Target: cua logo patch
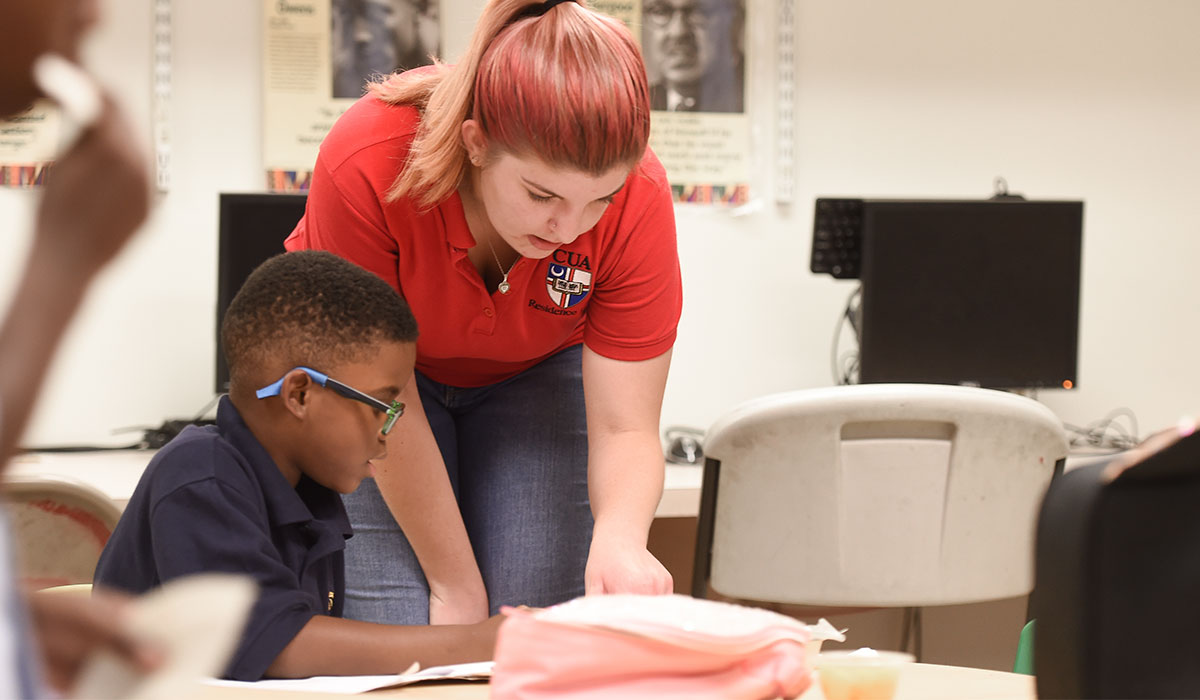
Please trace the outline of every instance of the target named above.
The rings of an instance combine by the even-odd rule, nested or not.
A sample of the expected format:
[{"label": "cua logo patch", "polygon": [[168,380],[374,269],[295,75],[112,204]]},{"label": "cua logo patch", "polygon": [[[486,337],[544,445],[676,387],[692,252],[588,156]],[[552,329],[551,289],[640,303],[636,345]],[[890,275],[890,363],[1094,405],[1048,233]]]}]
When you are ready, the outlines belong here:
[{"label": "cua logo patch", "polygon": [[554,262],[550,262],[547,269],[546,286],[550,300],[557,306],[561,308],[569,308],[584,300],[590,291],[592,273],[578,268]]}]

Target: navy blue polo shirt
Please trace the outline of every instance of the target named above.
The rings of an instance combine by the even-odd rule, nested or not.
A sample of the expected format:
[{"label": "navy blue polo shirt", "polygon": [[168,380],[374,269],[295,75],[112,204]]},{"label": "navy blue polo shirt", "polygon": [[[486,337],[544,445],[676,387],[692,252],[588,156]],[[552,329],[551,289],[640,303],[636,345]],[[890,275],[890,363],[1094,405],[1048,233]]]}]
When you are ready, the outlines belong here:
[{"label": "navy blue polo shirt", "polygon": [[345,540],[352,532],[339,494],[304,477],[293,489],[226,395],[220,401],[215,426],[189,426],[152,458],[98,562],[94,584],[136,593],[144,592],[172,579],[199,572],[234,572],[252,575],[261,592],[225,676],[237,680],[257,680],[313,615],[341,616],[343,605]]}]

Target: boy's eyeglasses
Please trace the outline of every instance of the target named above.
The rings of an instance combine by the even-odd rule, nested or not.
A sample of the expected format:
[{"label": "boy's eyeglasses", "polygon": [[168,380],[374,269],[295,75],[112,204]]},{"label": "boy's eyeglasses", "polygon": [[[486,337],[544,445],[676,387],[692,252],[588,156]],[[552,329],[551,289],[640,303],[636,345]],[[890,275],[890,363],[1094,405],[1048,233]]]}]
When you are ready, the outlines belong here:
[{"label": "boy's eyeglasses", "polygon": [[342,396],[365,404],[385,414],[386,419],[380,431],[385,436],[390,432],[399,417],[403,415],[405,408],[405,404],[399,401],[392,401],[390,405],[382,401],[331,378],[320,372],[307,367],[300,366],[292,369],[277,381],[256,391],[256,398],[261,399],[280,394],[282,384],[286,376],[297,369],[303,371],[321,386],[331,389]]}]

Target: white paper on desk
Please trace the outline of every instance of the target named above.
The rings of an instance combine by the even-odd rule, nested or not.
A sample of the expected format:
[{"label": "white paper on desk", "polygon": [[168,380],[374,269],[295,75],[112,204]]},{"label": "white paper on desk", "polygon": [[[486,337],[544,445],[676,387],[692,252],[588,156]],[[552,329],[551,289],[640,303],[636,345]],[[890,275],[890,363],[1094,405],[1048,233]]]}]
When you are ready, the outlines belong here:
[{"label": "white paper on desk", "polygon": [[318,676],[300,679],[272,680],[249,682],[218,680],[213,679],[205,682],[211,685],[268,690],[280,690],[351,694],[365,693],[374,690],[402,686],[432,680],[484,680],[491,677],[494,662],[489,661],[431,667],[418,671],[392,675],[348,676]]}]

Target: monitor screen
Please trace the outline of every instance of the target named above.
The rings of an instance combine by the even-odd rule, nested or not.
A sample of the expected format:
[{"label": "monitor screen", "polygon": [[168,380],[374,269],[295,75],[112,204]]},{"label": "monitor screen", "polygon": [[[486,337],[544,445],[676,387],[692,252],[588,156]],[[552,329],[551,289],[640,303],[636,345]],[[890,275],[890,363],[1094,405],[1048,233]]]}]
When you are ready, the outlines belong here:
[{"label": "monitor screen", "polygon": [[862,216],[862,293],[860,327],[860,381],[959,384],[998,388],[1076,387],[1083,202],[991,201],[864,201]]},{"label": "monitor screen", "polygon": [[221,193],[219,199],[219,237],[216,330],[217,345],[216,360],[216,393],[228,392],[229,375],[228,368],[220,342],[220,329],[225,311],[244,281],[257,266],[273,255],[284,252],[283,242],[305,213],[306,194],[261,193],[239,194]]}]

